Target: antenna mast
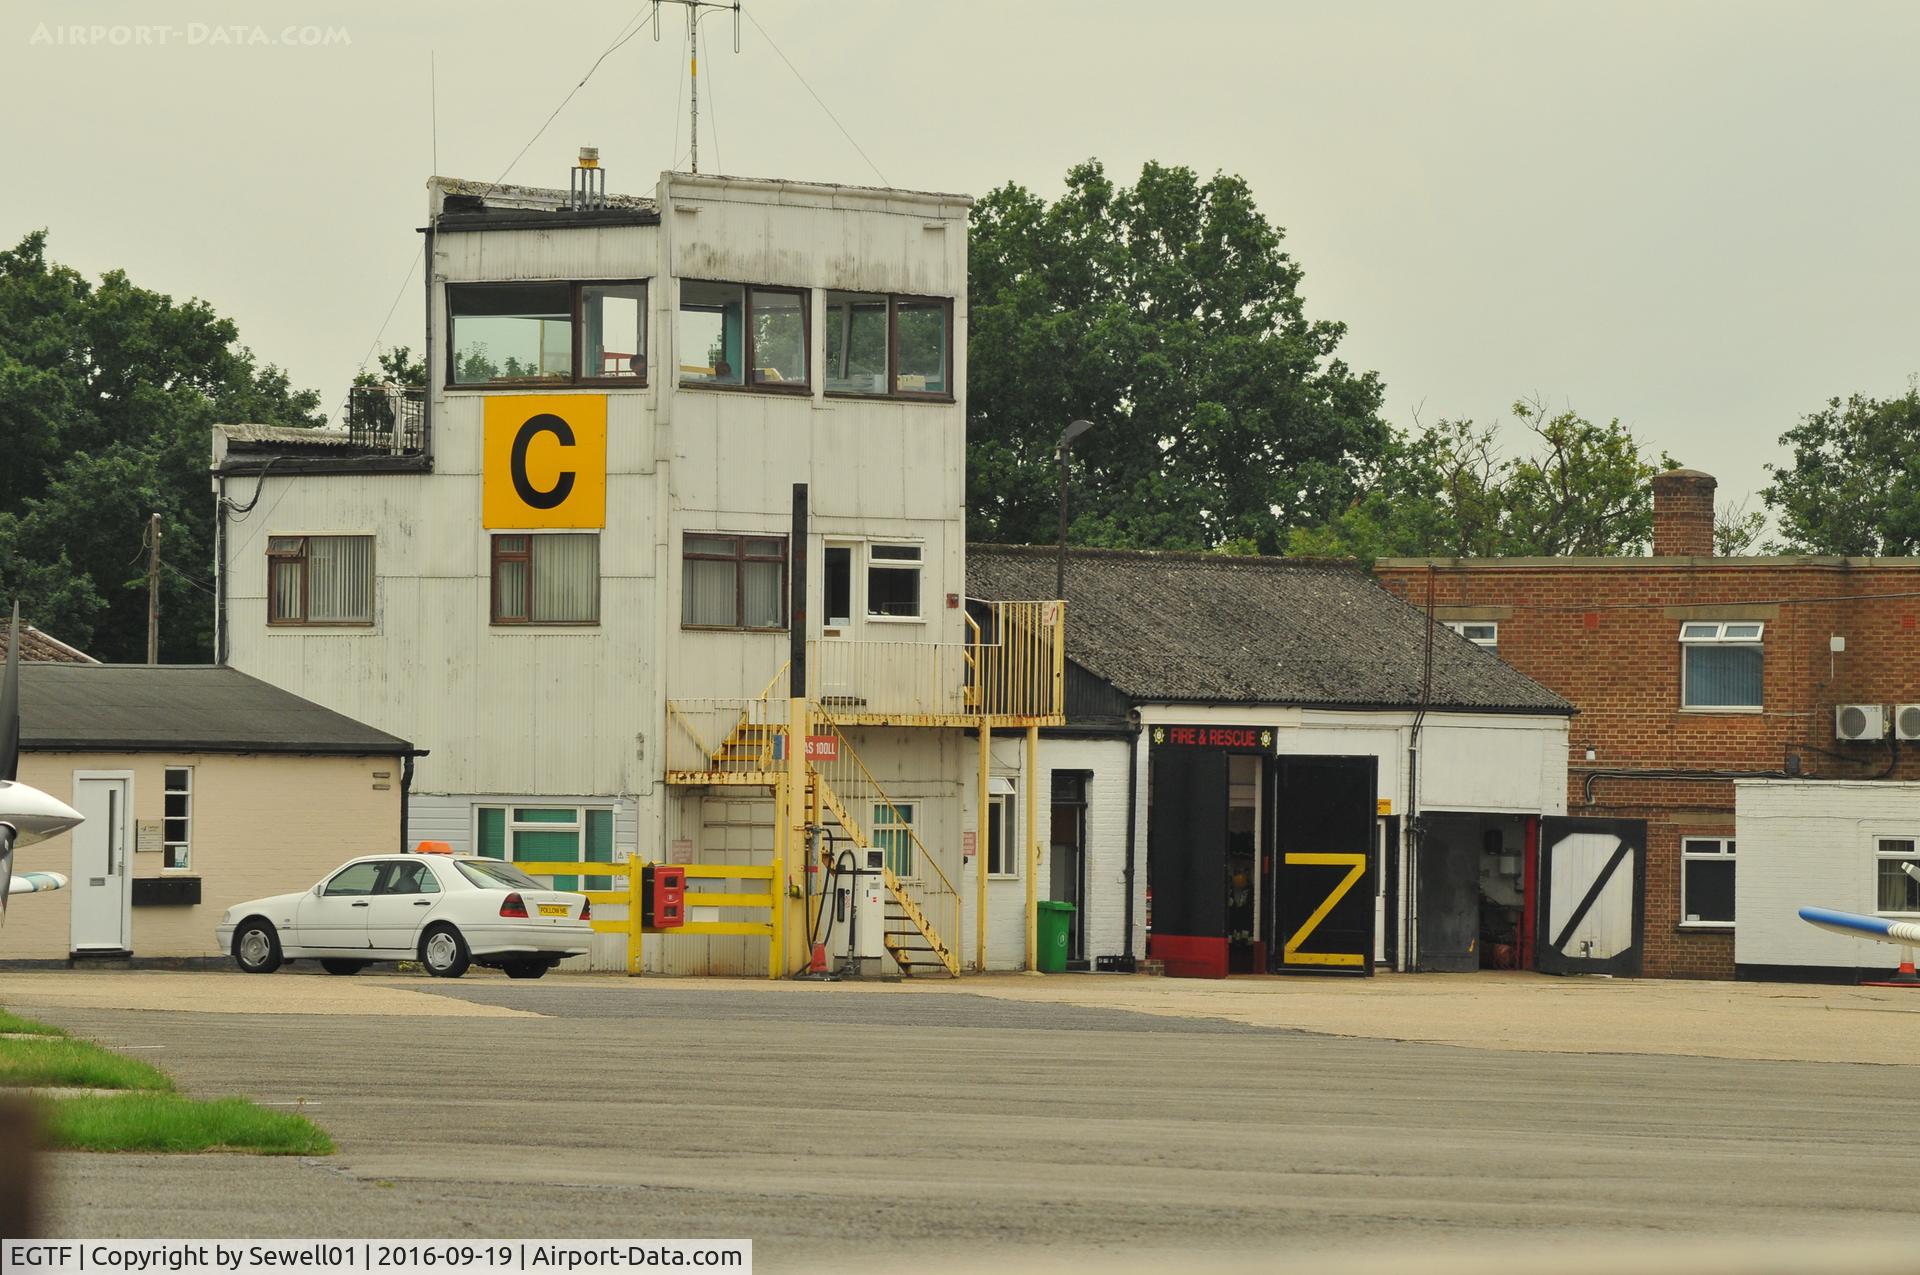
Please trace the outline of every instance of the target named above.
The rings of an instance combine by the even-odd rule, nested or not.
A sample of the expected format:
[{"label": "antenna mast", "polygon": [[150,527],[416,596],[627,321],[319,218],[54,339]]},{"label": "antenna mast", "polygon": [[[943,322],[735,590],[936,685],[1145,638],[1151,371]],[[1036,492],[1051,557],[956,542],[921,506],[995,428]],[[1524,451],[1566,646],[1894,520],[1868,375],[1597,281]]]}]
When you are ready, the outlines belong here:
[{"label": "antenna mast", "polygon": [[660,40],[659,8],[662,3],[678,4],[687,10],[690,53],[690,116],[692,128],[691,147],[691,172],[698,173],[699,96],[698,91],[698,25],[702,9],[727,10],[733,12],[734,24],[733,50],[737,54],[740,50],[740,0],[653,0],[654,14],[653,30],[656,43]]}]

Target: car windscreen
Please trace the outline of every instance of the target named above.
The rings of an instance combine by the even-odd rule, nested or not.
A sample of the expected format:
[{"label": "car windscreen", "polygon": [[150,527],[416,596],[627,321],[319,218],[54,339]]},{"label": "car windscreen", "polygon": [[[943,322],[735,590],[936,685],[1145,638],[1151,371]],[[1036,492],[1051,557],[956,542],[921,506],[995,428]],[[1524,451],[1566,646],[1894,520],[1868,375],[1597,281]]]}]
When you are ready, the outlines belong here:
[{"label": "car windscreen", "polygon": [[455,867],[476,886],[487,889],[504,888],[544,890],[551,888],[504,861],[482,860],[455,860]]}]

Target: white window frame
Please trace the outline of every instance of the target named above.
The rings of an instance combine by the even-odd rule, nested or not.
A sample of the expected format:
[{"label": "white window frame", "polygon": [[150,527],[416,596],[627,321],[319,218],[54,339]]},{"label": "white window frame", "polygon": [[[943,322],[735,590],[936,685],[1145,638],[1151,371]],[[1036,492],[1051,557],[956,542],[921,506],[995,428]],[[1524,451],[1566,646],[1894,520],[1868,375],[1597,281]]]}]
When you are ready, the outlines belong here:
[{"label": "white window frame", "polygon": [[[162,846],[163,855],[161,868],[162,872],[190,872],[192,859],[191,849],[193,814],[193,766],[164,765],[163,770]],[[166,798],[181,796],[185,798],[185,814],[179,817],[185,824],[184,837],[176,840],[167,835],[168,824],[175,818],[167,815]],[[184,787],[174,788],[173,778],[177,773],[185,776]],[[180,852],[179,863],[171,862],[176,848]]]},{"label": "white window frame", "polygon": [[[861,616],[867,623],[890,624],[925,624],[927,611],[925,543],[910,540],[875,539],[863,542],[862,558],[864,563],[859,600]],[[917,578],[918,612],[911,616],[877,614],[872,609],[872,573],[877,570],[913,572]],[[874,548],[912,549],[917,555],[913,560],[874,558]]]},{"label": "white window frame", "polygon": [[1014,780],[994,775],[989,782],[989,829],[997,825],[1001,831],[1001,869],[995,870],[991,853],[992,842],[990,830],[987,845],[980,850],[987,855],[988,877],[997,880],[1016,880],[1020,878],[1024,857],[1020,852],[1021,829],[1016,821],[1018,793]]},{"label": "white window frame", "polygon": [[[1765,659],[1763,642],[1765,623],[1760,621],[1732,620],[1728,621],[1682,621],[1678,640],[1681,645],[1680,676],[1680,710],[1687,712],[1733,714],[1762,712],[1764,708]],[[1713,645],[1729,647],[1751,647],[1762,652],[1762,702],[1749,705],[1695,705],[1690,703],[1687,681],[1687,647]]]},{"label": "white window frame", "polygon": [[[516,833],[524,831],[573,832],[577,835],[579,860],[575,860],[585,869],[601,862],[586,859],[587,816],[590,811],[605,812],[609,819],[609,845],[617,857],[618,830],[616,806],[559,802],[538,798],[520,800],[488,801],[474,803],[470,815],[470,845],[475,856],[480,857],[480,815],[483,810],[498,810],[502,811],[503,850],[507,857],[502,862],[516,864]],[[513,815],[518,808],[556,811],[571,810],[574,816],[571,823],[552,821],[519,821]],[[583,870],[575,875],[583,879],[575,886],[576,891],[588,889],[584,878],[608,875]]]},{"label": "white window frame", "polygon": [[[1874,915],[1895,918],[1920,917],[1920,911],[1893,911],[1883,910],[1878,907],[1880,866],[1884,862],[1904,863],[1920,859],[1920,834],[1890,835],[1876,833],[1873,838],[1874,854],[1874,873],[1872,883],[1874,898]],[[1897,851],[1887,851],[1884,847],[1890,843],[1905,844],[1909,849]]]},{"label": "white window frame", "polygon": [[[1735,927],[1737,916],[1731,920],[1717,920],[1695,919],[1688,915],[1686,895],[1687,883],[1686,865],[1690,862],[1723,862],[1732,864],[1736,877],[1739,872],[1735,837],[1683,836],[1681,840],[1680,912],[1682,928],[1729,930]],[[1694,849],[1695,846],[1713,846],[1712,850]]]},{"label": "white window frame", "polygon": [[[1447,628],[1478,646],[1488,649],[1498,649],[1498,625],[1496,621],[1469,620],[1445,620],[1440,622]],[[1477,635],[1469,630],[1486,630],[1483,634]]]},{"label": "white window frame", "polygon": [[[920,803],[919,799],[896,799],[889,801],[873,801],[869,803],[872,817],[872,845],[883,850],[883,864],[887,855],[898,853],[887,851],[880,838],[881,833],[904,829],[908,832],[908,854],[913,856],[912,870],[907,873],[894,872],[897,880],[904,882],[918,881],[918,847],[915,843],[914,823]],[[905,812],[905,819],[883,821],[882,812]]]}]

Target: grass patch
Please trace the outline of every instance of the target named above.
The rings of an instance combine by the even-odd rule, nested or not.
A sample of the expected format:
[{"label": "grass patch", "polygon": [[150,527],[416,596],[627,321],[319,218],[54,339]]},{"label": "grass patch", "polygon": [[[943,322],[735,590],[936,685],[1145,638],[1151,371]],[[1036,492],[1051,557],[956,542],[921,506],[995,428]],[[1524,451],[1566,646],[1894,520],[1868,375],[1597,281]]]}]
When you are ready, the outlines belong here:
[{"label": "grass patch", "polygon": [[172,1081],[162,1072],[145,1062],[117,1055],[91,1042],[62,1037],[47,1037],[31,1040],[0,1040],[0,1087],[47,1086],[164,1091],[173,1089]]},{"label": "grass patch", "polygon": [[19,1017],[4,1009],[0,1009],[0,1034],[21,1034],[56,1037],[63,1037],[69,1034],[65,1029]]},{"label": "grass patch", "polygon": [[328,1155],[335,1150],[329,1136],[302,1115],[267,1110],[239,1097],[197,1101],[172,1094],[143,1093],[109,1096],[80,1096],[47,1100],[44,1106],[46,1143],[50,1148],[71,1150],[182,1153],[227,1150],[273,1155]]}]

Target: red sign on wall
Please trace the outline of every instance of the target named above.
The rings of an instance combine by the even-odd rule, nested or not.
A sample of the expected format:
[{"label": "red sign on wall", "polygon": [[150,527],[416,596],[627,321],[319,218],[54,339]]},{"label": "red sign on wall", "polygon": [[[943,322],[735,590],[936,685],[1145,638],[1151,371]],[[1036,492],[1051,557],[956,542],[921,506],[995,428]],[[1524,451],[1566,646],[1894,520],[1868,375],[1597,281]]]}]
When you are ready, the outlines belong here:
[{"label": "red sign on wall", "polygon": [[1270,751],[1273,745],[1274,736],[1272,727],[1199,724],[1171,724],[1152,726],[1150,733],[1151,743],[1157,747],[1191,748],[1242,751]]},{"label": "red sign on wall", "polygon": [[[806,752],[807,759],[811,761],[837,761],[840,755],[839,735],[809,735],[807,739]],[[777,735],[774,740],[774,760],[784,760],[785,735]]]}]

